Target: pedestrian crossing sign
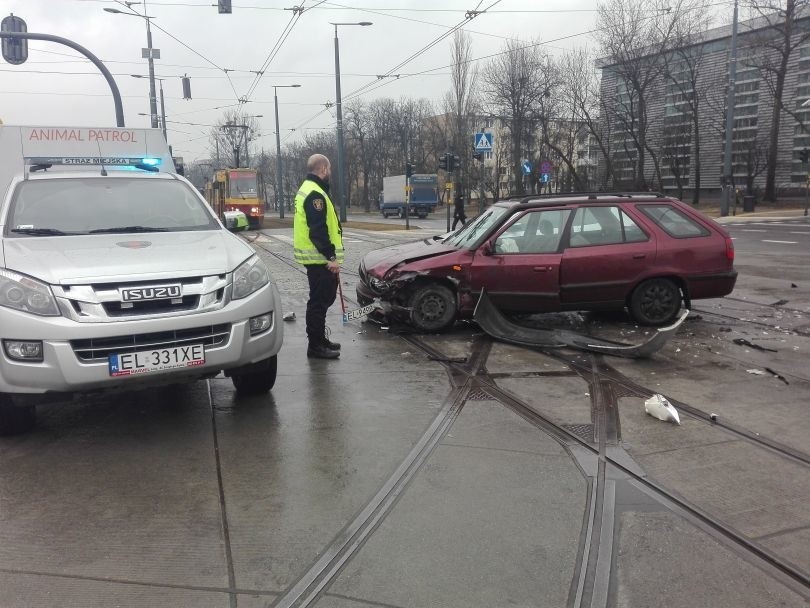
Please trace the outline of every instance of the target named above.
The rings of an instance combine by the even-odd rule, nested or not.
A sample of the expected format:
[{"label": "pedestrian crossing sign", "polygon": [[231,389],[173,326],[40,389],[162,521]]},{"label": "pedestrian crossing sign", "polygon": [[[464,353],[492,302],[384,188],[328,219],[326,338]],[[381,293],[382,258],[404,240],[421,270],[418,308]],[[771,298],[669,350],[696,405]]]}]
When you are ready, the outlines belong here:
[{"label": "pedestrian crossing sign", "polygon": [[474,147],[476,152],[492,152],[492,133],[483,132],[475,133],[474,140]]}]

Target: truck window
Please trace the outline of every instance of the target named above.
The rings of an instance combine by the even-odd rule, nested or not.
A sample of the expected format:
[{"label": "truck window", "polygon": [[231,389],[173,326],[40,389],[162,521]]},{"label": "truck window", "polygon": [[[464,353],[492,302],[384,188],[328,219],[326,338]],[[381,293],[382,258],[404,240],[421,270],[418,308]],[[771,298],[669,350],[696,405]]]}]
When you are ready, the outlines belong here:
[{"label": "truck window", "polygon": [[165,179],[101,177],[62,179],[32,180],[19,183],[13,195],[6,224],[6,235],[26,237],[25,234],[10,232],[15,229],[52,229],[72,234],[85,234],[94,231],[130,226],[143,226],[165,231],[211,230],[220,228],[203,201],[183,182]]}]

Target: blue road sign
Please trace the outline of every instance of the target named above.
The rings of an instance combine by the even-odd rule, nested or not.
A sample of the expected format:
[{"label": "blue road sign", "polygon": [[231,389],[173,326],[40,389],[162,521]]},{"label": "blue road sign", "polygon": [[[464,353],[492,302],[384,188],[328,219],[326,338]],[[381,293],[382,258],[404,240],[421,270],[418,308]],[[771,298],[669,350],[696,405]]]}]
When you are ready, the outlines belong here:
[{"label": "blue road sign", "polygon": [[540,177],[540,181],[543,183],[548,183],[550,180],[550,174],[548,173],[542,173]]},{"label": "blue road sign", "polygon": [[522,170],[524,175],[530,175],[532,171],[532,167],[530,161],[526,160],[524,160],[522,166]]},{"label": "blue road sign", "polygon": [[492,147],[493,137],[492,133],[483,132],[479,132],[474,135],[474,147],[476,152],[492,152]]}]

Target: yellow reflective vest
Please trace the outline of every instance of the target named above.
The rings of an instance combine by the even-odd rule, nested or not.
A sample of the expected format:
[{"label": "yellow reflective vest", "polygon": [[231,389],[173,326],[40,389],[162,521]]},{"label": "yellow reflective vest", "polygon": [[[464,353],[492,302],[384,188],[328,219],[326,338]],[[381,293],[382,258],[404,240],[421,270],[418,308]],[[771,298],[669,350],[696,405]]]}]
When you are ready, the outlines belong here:
[{"label": "yellow reflective vest", "polygon": [[323,197],[326,206],[325,210],[327,229],[330,242],[335,248],[336,259],[341,264],[344,260],[344,251],[341,232],[333,204],[329,196],[317,183],[309,179],[304,181],[298,191],[294,200],[295,209],[294,222],[294,256],[296,261],[305,265],[312,265],[316,264],[325,265],[328,261],[317,249],[311,240],[304,205],[305,199],[313,192],[317,192]]}]

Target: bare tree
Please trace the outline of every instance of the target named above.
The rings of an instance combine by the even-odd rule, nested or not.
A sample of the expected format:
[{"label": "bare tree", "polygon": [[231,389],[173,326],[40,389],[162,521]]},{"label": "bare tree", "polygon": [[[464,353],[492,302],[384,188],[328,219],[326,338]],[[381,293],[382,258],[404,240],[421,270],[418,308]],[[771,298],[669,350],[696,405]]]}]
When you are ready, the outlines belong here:
[{"label": "bare tree", "polygon": [[647,157],[652,160],[657,180],[661,181],[659,158],[655,148],[648,140],[650,126],[649,104],[665,68],[664,57],[683,43],[682,30],[677,24],[704,3],[704,0],[606,0],[598,6],[597,37],[603,54],[608,60],[617,77],[622,90],[617,96],[616,113],[632,145],[632,159],[635,164],[634,173],[637,187],[643,189],[647,187]]},{"label": "bare tree", "polygon": [[777,197],[776,180],[777,157],[779,148],[779,135],[781,120],[781,115],[784,110],[791,111],[784,97],[788,63],[795,50],[810,39],[810,29],[805,21],[799,20],[808,16],[807,10],[810,0],[747,0],[747,4],[752,14],[757,17],[757,27],[765,26],[755,33],[755,45],[762,51],[753,53],[749,64],[758,67],[762,76],[768,87],[773,99],[771,127],[769,138],[764,199],[768,201],[775,201]]},{"label": "bare tree", "polygon": [[538,42],[530,47],[516,40],[508,40],[504,45],[502,54],[495,57],[484,69],[482,77],[485,91],[497,114],[506,123],[511,139],[511,165],[515,191],[522,194],[525,190],[523,180],[518,177],[523,173],[521,167],[524,153],[528,153],[528,141],[536,126],[538,117],[541,113],[541,100],[550,94],[551,76],[550,61]]},{"label": "bare tree", "polygon": [[613,158],[611,154],[611,136],[615,122],[611,119],[613,115],[606,106],[607,100],[602,98],[599,93],[600,83],[599,71],[594,68],[595,57],[588,49],[575,49],[564,54],[558,63],[561,85],[557,92],[565,109],[566,114],[572,116],[574,121],[583,127],[593,146],[598,150],[602,172],[601,180],[603,185],[614,182]]},{"label": "bare tree", "polygon": [[[459,29],[454,35],[451,50],[452,65],[451,72],[451,90],[445,95],[444,105],[448,120],[448,141],[451,145],[451,149],[460,156],[461,165],[460,172],[463,176],[471,176],[472,161],[470,152],[472,139],[476,126],[476,119],[479,115],[479,102],[477,93],[478,69],[472,61],[472,52],[473,44],[471,35]],[[469,190],[472,184],[468,183],[466,189],[469,198]]]},{"label": "bare tree", "polygon": [[256,117],[246,115],[240,108],[224,112],[221,118],[210,131],[209,139],[212,150],[220,165],[229,165],[235,168],[250,162],[249,144],[262,134]]}]

